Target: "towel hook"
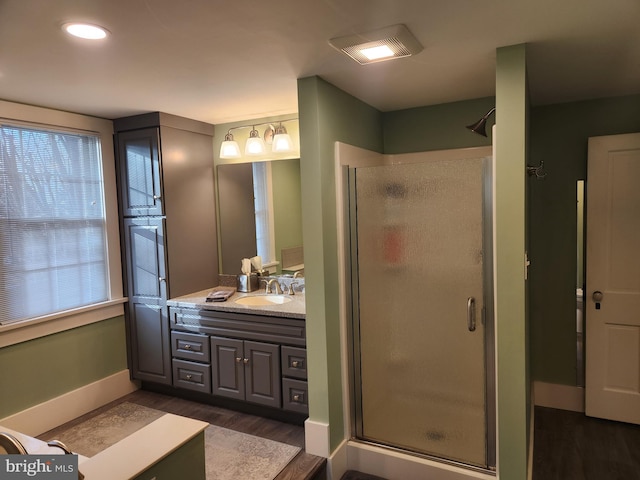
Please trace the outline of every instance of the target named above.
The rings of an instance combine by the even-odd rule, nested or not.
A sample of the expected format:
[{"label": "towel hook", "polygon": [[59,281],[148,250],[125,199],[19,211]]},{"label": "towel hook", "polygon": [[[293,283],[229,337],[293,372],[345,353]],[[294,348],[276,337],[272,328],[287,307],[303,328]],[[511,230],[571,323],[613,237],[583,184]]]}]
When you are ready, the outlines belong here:
[{"label": "towel hook", "polygon": [[540,164],[537,166],[527,166],[526,169],[528,175],[531,176],[535,176],[537,180],[541,180],[543,179],[547,176],[547,172],[545,171],[544,170],[544,162],[540,160]]}]

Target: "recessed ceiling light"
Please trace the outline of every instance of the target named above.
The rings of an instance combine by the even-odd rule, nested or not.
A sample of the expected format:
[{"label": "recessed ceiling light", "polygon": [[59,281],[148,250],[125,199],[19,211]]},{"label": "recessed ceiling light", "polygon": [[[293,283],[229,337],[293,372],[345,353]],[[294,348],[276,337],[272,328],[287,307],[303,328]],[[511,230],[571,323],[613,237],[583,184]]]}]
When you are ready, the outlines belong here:
[{"label": "recessed ceiling light", "polygon": [[329,41],[330,45],[349,56],[360,64],[365,64],[415,55],[424,49],[418,41],[404,25],[394,25],[366,33],[334,38]]},{"label": "recessed ceiling light", "polygon": [[102,27],[95,25],[83,23],[67,23],[62,26],[64,30],[71,35],[81,38],[86,39],[97,40],[105,38],[108,34],[108,31]]}]

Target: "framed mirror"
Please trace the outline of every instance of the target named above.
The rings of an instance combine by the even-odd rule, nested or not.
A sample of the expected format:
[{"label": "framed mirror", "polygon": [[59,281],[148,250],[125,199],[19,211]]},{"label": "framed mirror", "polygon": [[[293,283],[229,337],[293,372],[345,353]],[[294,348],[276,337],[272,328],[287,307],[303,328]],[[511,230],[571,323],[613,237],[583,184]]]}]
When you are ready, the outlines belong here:
[{"label": "framed mirror", "polygon": [[234,275],[240,273],[241,259],[258,255],[262,257],[264,267],[274,274],[290,273],[304,268],[303,259],[300,168],[299,158],[255,162],[219,164],[216,170],[218,193],[220,256],[221,273]]}]

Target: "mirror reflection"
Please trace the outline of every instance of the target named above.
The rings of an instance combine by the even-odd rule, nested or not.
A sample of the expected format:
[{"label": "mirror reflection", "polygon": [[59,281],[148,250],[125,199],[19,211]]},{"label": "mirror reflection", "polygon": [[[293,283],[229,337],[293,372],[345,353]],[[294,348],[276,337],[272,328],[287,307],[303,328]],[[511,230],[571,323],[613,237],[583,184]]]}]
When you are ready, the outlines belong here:
[{"label": "mirror reflection", "polygon": [[221,273],[235,275],[240,272],[242,258],[250,258],[259,254],[262,258],[264,267],[274,274],[292,273],[303,268],[300,166],[299,159],[285,159],[258,162],[223,164],[217,166],[217,176],[219,200],[219,225],[220,229]]}]

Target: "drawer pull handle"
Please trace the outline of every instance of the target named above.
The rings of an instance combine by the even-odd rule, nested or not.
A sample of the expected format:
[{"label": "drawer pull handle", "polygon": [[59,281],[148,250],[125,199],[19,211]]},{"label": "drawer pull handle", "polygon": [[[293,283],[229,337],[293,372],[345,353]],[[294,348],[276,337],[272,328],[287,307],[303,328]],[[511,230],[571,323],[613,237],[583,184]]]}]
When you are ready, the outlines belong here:
[{"label": "drawer pull handle", "polygon": [[192,379],[192,375],[191,374],[187,374],[186,377],[187,380],[191,380]]},{"label": "drawer pull handle", "polygon": [[293,396],[293,401],[296,402],[300,402],[301,400],[301,395],[297,394]]},{"label": "drawer pull handle", "polygon": [[242,360],[242,358],[240,357],[236,357],[235,359],[236,363],[240,363]]},{"label": "drawer pull handle", "polygon": [[292,361],[291,366],[294,368],[298,368],[302,367],[302,362],[300,361]]},{"label": "drawer pull handle", "polygon": [[248,364],[249,362],[249,358],[244,358],[243,360],[244,364]]},{"label": "drawer pull handle", "polygon": [[192,346],[189,344],[184,344],[183,348],[186,350],[191,350]]}]

